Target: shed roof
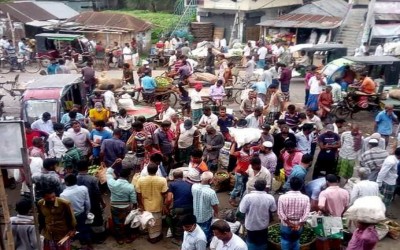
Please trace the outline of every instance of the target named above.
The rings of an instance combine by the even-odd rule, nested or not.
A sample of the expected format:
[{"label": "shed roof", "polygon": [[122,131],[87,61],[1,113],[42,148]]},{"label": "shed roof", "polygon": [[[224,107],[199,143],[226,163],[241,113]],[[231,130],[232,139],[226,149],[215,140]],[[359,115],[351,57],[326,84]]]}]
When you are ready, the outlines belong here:
[{"label": "shed roof", "polygon": [[27,85],[26,89],[43,89],[60,88],[77,83],[81,81],[81,75],[79,74],[58,74],[54,75],[49,75],[38,78],[33,82]]},{"label": "shed roof", "polygon": [[48,12],[51,13],[57,17],[57,19],[67,19],[75,16],[79,14],[80,13],[71,8],[65,4],[61,2],[49,1],[34,1],[35,4],[43,9]]},{"label": "shed roof", "polygon": [[143,32],[148,30],[151,28],[152,24],[143,20],[129,15],[116,13],[102,12],[97,12],[87,11],[89,12],[84,12],[72,18],[68,19],[68,21],[79,23],[86,26],[97,26],[97,27],[101,26],[111,28],[116,28],[130,30],[137,32]]},{"label": "shed roof", "polygon": [[9,13],[11,18],[15,21],[17,21],[25,23],[37,20],[37,21],[41,21],[53,19],[64,19],[72,17],[78,14],[78,13],[63,3],[51,2],[18,2],[4,3],[0,4],[0,11],[4,14]]},{"label": "shed roof", "polygon": [[348,4],[342,0],[320,0],[303,6],[289,13],[272,20],[267,20],[258,24],[259,26],[278,27],[308,28],[327,29],[332,29],[336,28],[341,25],[342,21],[348,10]]}]

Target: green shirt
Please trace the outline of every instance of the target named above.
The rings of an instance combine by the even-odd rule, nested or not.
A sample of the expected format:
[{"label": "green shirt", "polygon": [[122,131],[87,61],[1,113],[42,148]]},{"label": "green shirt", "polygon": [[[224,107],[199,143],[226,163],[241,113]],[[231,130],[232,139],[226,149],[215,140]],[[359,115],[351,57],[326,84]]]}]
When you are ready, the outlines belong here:
[{"label": "green shirt", "polygon": [[65,169],[72,169],[77,172],[77,165],[76,167],[77,162],[83,159],[83,155],[81,150],[75,147],[72,148],[67,150],[62,159],[62,162]]}]

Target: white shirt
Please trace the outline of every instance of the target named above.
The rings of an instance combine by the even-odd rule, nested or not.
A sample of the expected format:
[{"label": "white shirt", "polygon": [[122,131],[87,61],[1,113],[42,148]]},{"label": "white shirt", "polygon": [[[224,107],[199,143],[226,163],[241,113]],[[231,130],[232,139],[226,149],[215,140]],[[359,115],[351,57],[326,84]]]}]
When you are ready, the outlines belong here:
[{"label": "white shirt", "polygon": [[384,54],[384,50],[382,46],[380,45],[379,44],[375,51],[375,56],[382,56]]},{"label": "white shirt", "polygon": [[89,213],[91,208],[90,200],[88,190],[86,186],[82,186],[74,185],[72,186],[66,187],[64,191],[60,194],[60,198],[66,199],[66,200],[70,201],[75,215],[78,215],[82,213]]},{"label": "white shirt", "polygon": [[[319,95],[322,91],[322,86],[320,84],[320,80],[317,79],[316,76],[312,76],[314,77],[311,77],[308,83],[310,87],[310,94]],[[326,84],[325,78],[321,80]]]},{"label": "white shirt", "polygon": [[250,47],[246,45],[244,49],[244,55],[243,53],[244,57],[249,56],[250,56],[251,52],[251,47]]},{"label": "white shirt", "polygon": [[168,66],[173,66],[177,60],[177,59],[176,55],[171,55],[173,56],[170,56],[168,64]]},{"label": "white shirt", "polygon": [[268,54],[268,49],[265,47],[263,46],[259,48],[257,54],[259,55],[259,59],[264,60],[266,57],[267,52]]},{"label": "white shirt", "polygon": [[381,169],[379,172],[376,182],[379,184],[383,182],[383,180],[386,184],[391,185],[396,185],[397,174],[397,170],[398,160],[395,155],[389,155],[385,160],[382,165]]},{"label": "white shirt", "polygon": [[232,237],[225,245],[223,241],[218,239],[217,243],[216,241],[215,249],[218,250],[248,250],[248,248],[246,244],[238,235],[234,234],[232,234]]},{"label": "white shirt", "polygon": [[68,137],[64,133],[61,139],[55,132],[51,134],[50,134],[48,139],[49,147],[49,151],[48,153],[50,158],[62,158],[62,157],[65,153],[67,150],[65,146],[63,145],[62,140]]},{"label": "white shirt", "polygon": [[368,180],[362,180],[354,185],[350,195],[350,204],[353,204],[356,199],[366,196],[378,196],[380,195],[379,188],[378,184],[376,182]]},{"label": "white shirt", "polygon": [[226,47],[227,46],[227,42],[225,38],[223,38],[222,40],[221,38],[220,45],[222,47]]},{"label": "white shirt", "polygon": [[200,92],[196,91],[197,90],[192,90],[189,95],[191,99],[191,108],[192,110],[201,109],[203,108],[203,103],[195,103],[201,101],[202,101],[201,95]]},{"label": "white shirt", "polygon": [[278,57],[283,53],[284,53],[285,50],[284,49],[282,45],[281,47],[280,47],[275,50],[273,50],[273,54]]},{"label": "white shirt", "polygon": [[207,240],[205,235],[200,226],[196,224],[196,228],[191,232],[187,232],[187,231],[184,232],[184,236],[181,248],[181,250],[205,250],[207,245]]},{"label": "white shirt", "polygon": [[[266,188],[271,188],[272,178],[270,171],[267,168],[263,167],[259,170],[257,174],[255,174],[255,172],[251,166],[250,164],[246,172],[248,175],[248,180],[246,184],[246,194],[250,193],[251,191],[255,191],[255,187],[254,187],[256,180],[261,179],[262,179],[266,181]],[[260,230],[262,229],[258,229],[256,230]]]},{"label": "white shirt", "polygon": [[247,230],[254,231],[263,230],[269,226],[269,221],[270,213],[275,212],[277,209],[276,203],[274,198],[272,195],[268,194],[264,191],[252,191],[245,195],[240,203],[240,208],[239,206],[239,211],[246,214],[245,223],[245,227]]},{"label": "white shirt", "polygon": [[184,128],[184,124],[182,122],[180,125],[180,133],[178,141],[178,148],[184,149],[182,148],[187,148],[193,145],[194,135],[197,129],[195,126],[192,126],[192,128],[188,130]]},{"label": "white shirt", "polygon": [[315,126],[317,130],[321,130],[323,129],[323,125],[320,118],[318,116],[314,115],[313,118],[310,119],[307,115],[307,119],[306,122],[309,123],[313,123]]},{"label": "white shirt", "polygon": [[123,55],[125,60],[133,59],[132,58],[132,52],[130,48],[128,47],[124,47],[123,50]]},{"label": "white shirt", "polygon": [[89,152],[91,147],[90,146],[88,141],[90,134],[90,133],[87,129],[83,128],[81,128],[79,132],[75,132],[72,127],[66,132],[64,133],[66,137],[68,137],[73,139],[76,147],[82,150],[83,155],[88,155]]},{"label": "white shirt", "polygon": [[41,119],[39,119],[32,123],[31,126],[32,130],[39,130],[47,133],[50,134],[54,132],[53,125],[52,121],[50,120],[49,120],[45,122]]},{"label": "white shirt", "polygon": [[341,136],[341,147],[339,152],[339,156],[344,159],[351,160],[357,159],[357,158],[361,151],[361,149],[355,152],[354,149],[354,137],[351,133],[351,131],[345,131],[347,132],[343,132]]},{"label": "white shirt", "polygon": [[216,129],[217,131],[218,129],[218,124],[217,126],[218,121],[218,117],[214,114],[213,113],[209,116],[207,116],[203,114],[201,118],[200,119],[199,124],[206,124],[206,126],[210,125]]},{"label": "white shirt", "polygon": [[337,83],[336,82],[329,85],[332,87],[332,97],[334,102],[336,103],[342,100],[342,95],[341,86]]},{"label": "white shirt", "polygon": [[[140,174],[140,177],[144,177],[149,175],[148,172],[148,167],[147,169],[148,164],[144,166]],[[158,169],[155,175],[155,176],[164,177],[162,174],[161,170],[160,172],[160,168],[158,165]]]},{"label": "white shirt", "polygon": [[171,121],[171,116],[172,116],[177,113],[176,112],[172,107],[170,107],[165,111],[163,111],[160,115],[160,119],[163,121]]},{"label": "white shirt", "polygon": [[104,96],[105,104],[105,108],[109,109],[112,112],[118,112],[118,107],[116,103],[114,93],[112,91],[108,90],[102,95]]}]

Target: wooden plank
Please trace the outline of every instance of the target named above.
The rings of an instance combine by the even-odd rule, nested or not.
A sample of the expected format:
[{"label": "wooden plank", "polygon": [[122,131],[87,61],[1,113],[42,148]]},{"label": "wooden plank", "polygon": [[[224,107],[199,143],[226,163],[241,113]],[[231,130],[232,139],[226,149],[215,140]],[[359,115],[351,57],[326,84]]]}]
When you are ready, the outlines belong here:
[{"label": "wooden plank", "polygon": [[4,227],[4,234],[2,231],[2,235],[6,235],[5,239],[5,250],[14,250],[15,248],[14,244],[14,240],[11,227],[10,216],[7,199],[7,195],[5,191],[4,183],[3,178],[1,171],[0,172],[0,204],[3,214],[5,226]]},{"label": "wooden plank", "polygon": [[258,41],[260,37],[260,27],[258,26],[249,26],[251,27],[246,27],[245,33],[247,42],[249,40],[251,40]]}]

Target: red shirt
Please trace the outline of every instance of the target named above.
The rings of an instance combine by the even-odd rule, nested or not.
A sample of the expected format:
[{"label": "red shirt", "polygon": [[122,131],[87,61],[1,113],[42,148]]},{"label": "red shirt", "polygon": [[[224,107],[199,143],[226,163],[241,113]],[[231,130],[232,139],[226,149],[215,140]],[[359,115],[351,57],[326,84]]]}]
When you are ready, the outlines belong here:
[{"label": "red shirt", "polygon": [[26,132],[26,140],[27,148],[29,148],[33,146],[33,143],[32,142],[34,138],[38,137],[47,136],[46,133],[42,132],[43,131],[32,130],[31,134]]},{"label": "red shirt", "polygon": [[237,159],[237,164],[235,169],[235,173],[244,174],[247,170],[250,164],[250,160],[251,158],[250,154],[247,153],[242,150],[240,151],[238,151],[233,154]]}]

